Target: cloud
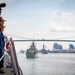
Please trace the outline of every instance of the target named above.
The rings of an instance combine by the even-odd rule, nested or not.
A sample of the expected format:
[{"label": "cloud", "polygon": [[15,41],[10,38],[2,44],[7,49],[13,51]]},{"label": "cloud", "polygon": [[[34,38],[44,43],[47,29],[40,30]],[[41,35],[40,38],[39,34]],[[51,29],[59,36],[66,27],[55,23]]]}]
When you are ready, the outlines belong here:
[{"label": "cloud", "polygon": [[51,32],[71,32],[75,31],[75,28],[74,27],[64,26],[53,24],[50,29]]},{"label": "cloud", "polygon": [[34,34],[38,36],[41,35],[39,36],[44,35],[49,35],[51,31],[52,32],[75,32],[75,28],[71,26],[63,25],[64,26],[60,25],[55,24],[57,23],[52,23],[54,24],[51,24],[44,26],[40,29],[34,31]]},{"label": "cloud", "polygon": [[49,33],[49,31],[48,27],[44,26],[44,27],[41,28],[43,29],[36,30],[35,33],[37,35],[43,35]]},{"label": "cloud", "polygon": [[72,11],[63,12],[65,11],[53,11],[53,15],[58,18],[60,19],[67,20],[72,21],[70,22],[75,22],[75,10],[70,10]]},{"label": "cloud", "polygon": [[39,29],[34,32],[35,35],[38,36],[42,36],[40,35],[44,36],[45,35],[46,36],[47,34],[47,36],[52,33],[49,32],[74,32],[75,30],[73,27],[65,26],[55,25],[57,24],[53,24],[48,26],[42,27],[41,31],[40,29]]}]

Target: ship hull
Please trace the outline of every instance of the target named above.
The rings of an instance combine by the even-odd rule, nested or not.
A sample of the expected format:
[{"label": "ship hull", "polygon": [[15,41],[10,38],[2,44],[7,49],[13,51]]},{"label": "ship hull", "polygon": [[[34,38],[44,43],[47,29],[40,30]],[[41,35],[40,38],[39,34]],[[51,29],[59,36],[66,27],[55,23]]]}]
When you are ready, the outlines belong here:
[{"label": "ship hull", "polygon": [[26,52],[26,58],[36,58],[37,56],[37,54],[33,53]]}]

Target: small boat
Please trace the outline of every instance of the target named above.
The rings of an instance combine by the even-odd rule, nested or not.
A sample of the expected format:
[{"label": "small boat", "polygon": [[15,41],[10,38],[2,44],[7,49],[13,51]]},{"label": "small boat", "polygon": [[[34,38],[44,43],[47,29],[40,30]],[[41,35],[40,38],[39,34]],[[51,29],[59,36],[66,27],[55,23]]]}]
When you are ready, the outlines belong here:
[{"label": "small boat", "polygon": [[33,58],[37,57],[38,49],[37,51],[34,41],[34,39],[30,47],[29,48],[28,50],[27,48],[26,54],[26,58]]},{"label": "small boat", "polygon": [[20,53],[24,53],[25,51],[21,49],[20,52]]}]

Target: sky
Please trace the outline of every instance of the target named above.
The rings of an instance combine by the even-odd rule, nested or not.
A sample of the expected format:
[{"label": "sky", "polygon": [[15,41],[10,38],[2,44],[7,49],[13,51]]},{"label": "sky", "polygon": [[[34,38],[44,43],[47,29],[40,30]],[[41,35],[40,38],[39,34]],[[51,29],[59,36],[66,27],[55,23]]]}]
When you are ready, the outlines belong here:
[{"label": "sky", "polygon": [[[75,0],[0,0],[1,3],[4,2],[6,3],[6,7],[4,8],[2,8],[2,17],[6,20],[5,25],[6,27],[4,31],[4,34],[8,36],[8,38],[12,37],[14,39],[42,39],[42,38],[47,39],[70,39],[74,40],[75,38]],[[22,47],[18,47],[18,49],[23,48],[25,48],[29,46],[29,45],[21,43],[19,45],[17,42],[17,46],[21,45],[20,46]],[[50,47],[50,44],[52,48],[52,44],[49,43],[49,41],[46,45],[49,47]],[[41,48],[42,43],[41,45],[40,43],[38,47]],[[65,46],[66,48],[66,43]],[[63,42],[62,44],[64,44]]]}]

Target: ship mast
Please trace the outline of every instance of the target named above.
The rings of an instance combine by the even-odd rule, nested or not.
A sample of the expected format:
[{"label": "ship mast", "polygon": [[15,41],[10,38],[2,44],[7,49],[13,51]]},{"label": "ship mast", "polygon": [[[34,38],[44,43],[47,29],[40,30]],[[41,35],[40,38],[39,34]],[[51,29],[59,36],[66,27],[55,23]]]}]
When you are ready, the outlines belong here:
[{"label": "ship mast", "polygon": [[45,49],[45,45],[43,43],[43,49]]}]

